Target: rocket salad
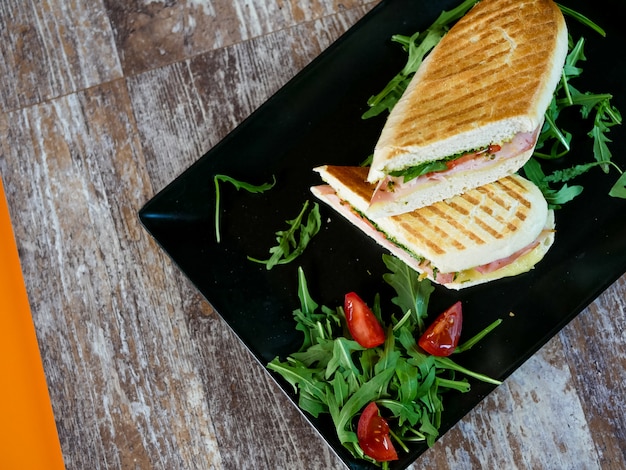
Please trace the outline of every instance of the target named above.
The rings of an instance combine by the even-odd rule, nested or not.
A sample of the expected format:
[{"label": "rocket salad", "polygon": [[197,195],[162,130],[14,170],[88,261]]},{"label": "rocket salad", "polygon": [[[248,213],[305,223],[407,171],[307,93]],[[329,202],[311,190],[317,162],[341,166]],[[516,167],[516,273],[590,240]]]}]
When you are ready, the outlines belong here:
[{"label": "rocket salad", "polygon": [[[392,314],[383,315],[380,296],[376,294],[370,307],[355,293],[347,293],[344,305],[333,308],[322,306],[312,299],[302,268],[298,272],[298,293],[301,305],[293,313],[297,329],[303,333],[303,343],[299,350],[284,359],[276,357],[266,366],[291,384],[298,395],[298,405],[315,418],[324,413],[330,414],[340,441],[355,457],[375,462],[386,462],[397,458],[396,448],[406,451],[410,442],[425,442],[432,446],[439,433],[444,393],[453,390],[467,393],[470,389],[469,377],[496,385],[500,382],[483,374],[466,369],[451,359],[449,355],[467,350],[500,324],[502,320],[497,320],[471,339],[457,346],[460,334],[461,304],[451,306],[455,321],[450,323],[450,311],[439,317],[431,328],[426,329],[429,298],[434,289],[428,280],[419,280],[418,274],[394,257],[383,254],[383,260],[389,271],[382,277],[397,293],[391,301],[397,310]],[[358,311],[360,328],[354,329],[345,309]],[[381,433],[385,446],[375,440],[372,433]],[[428,353],[422,344],[435,353]]]}]

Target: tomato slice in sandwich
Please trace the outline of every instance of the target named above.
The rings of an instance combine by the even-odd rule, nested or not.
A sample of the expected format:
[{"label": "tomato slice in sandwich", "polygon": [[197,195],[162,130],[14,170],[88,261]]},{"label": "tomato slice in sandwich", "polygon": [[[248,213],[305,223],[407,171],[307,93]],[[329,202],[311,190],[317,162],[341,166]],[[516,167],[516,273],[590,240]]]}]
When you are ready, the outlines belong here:
[{"label": "tomato slice in sandwich", "polygon": [[378,407],[375,402],[371,402],[364,410],[359,419],[357,430],[357,436],[359,445],[366,455],[380,462],[394,460],[398,459],[397,453],[391,441],[388,422],[380,416]]},{"label": "tomato slice in sandwich", "polygon": [[440,314],[424,333],[418,341],[419,346],[427,352],[435,356],[448,356],[452,354],[457,346],[460,337],[462,325],[462,309],[461,302],[459,301]]},{"label": "tomato slice in sandwich", "polygon": [[371,310],[363,300],[355,292],[351,292],[345,295],[344,304],[344,309],[348,328],[354,340],[364,347],[369,348],[375,347],[381,345],[385,340],[385,332],[377,319]]}]

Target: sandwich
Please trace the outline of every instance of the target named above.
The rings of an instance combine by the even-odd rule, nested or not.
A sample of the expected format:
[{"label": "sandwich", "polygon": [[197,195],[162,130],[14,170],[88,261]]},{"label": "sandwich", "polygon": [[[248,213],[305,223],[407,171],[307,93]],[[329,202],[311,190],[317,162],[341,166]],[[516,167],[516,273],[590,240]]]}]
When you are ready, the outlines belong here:
[{"label": "sandwich", "polygon": [[366,214],[373,188],[372,184],[366,181],[368,169],[363,167],[335,166],[323,166],[315,169],[327,184],[311,187],[312,193],[335,210],[379,244],[423,276],[450,289],[460,289],[498,279],[517,275],[531,270],[544,256],[554,241],[555,228],[553,211],[549,209],[541,192],[534,184],[518,175],[511,175],[494,182],[467,191],[461,195],[406,213],[370,219]]},{"label": "sandwich", "polygon": [[551,0],[482,0],[452,27],[426,58],[388,117],[375,148],[367,180],[376,185],[368,209],[370,216],[392,215],[413,210],[456,195],[514,173],[531,157],[543,123],[544,115],[560,79],[568,48],[568,35],[561,9]]}]

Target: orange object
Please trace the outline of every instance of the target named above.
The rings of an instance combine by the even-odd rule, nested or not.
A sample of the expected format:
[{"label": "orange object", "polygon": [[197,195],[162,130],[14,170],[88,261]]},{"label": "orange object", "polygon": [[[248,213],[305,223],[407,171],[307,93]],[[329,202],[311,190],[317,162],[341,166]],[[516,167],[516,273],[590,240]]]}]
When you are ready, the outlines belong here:
[{"label": "orange object", "polygon": [[0,469],[41,469],[52,470],[64,468],[64,464],[34,327],[3,187],[0,177]]}]

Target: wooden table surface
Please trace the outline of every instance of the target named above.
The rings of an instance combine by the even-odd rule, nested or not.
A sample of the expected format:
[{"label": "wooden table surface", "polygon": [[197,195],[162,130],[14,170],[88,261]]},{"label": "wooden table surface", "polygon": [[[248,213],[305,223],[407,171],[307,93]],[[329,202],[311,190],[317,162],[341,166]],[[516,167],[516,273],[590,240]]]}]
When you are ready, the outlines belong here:
[{"label": "wooden table surface", "polygon": [[[237,338],[139,224],[137,212],[142,205],[216,143],[375,5],[377,0],[178,0],[48,0],[40,2],[0,1],[0,165],[66,465],[68,469],[340,469],[342,464],[301,416]],[[626,277],[622,277],[420,458],[413,468],[626,468]]]}]

